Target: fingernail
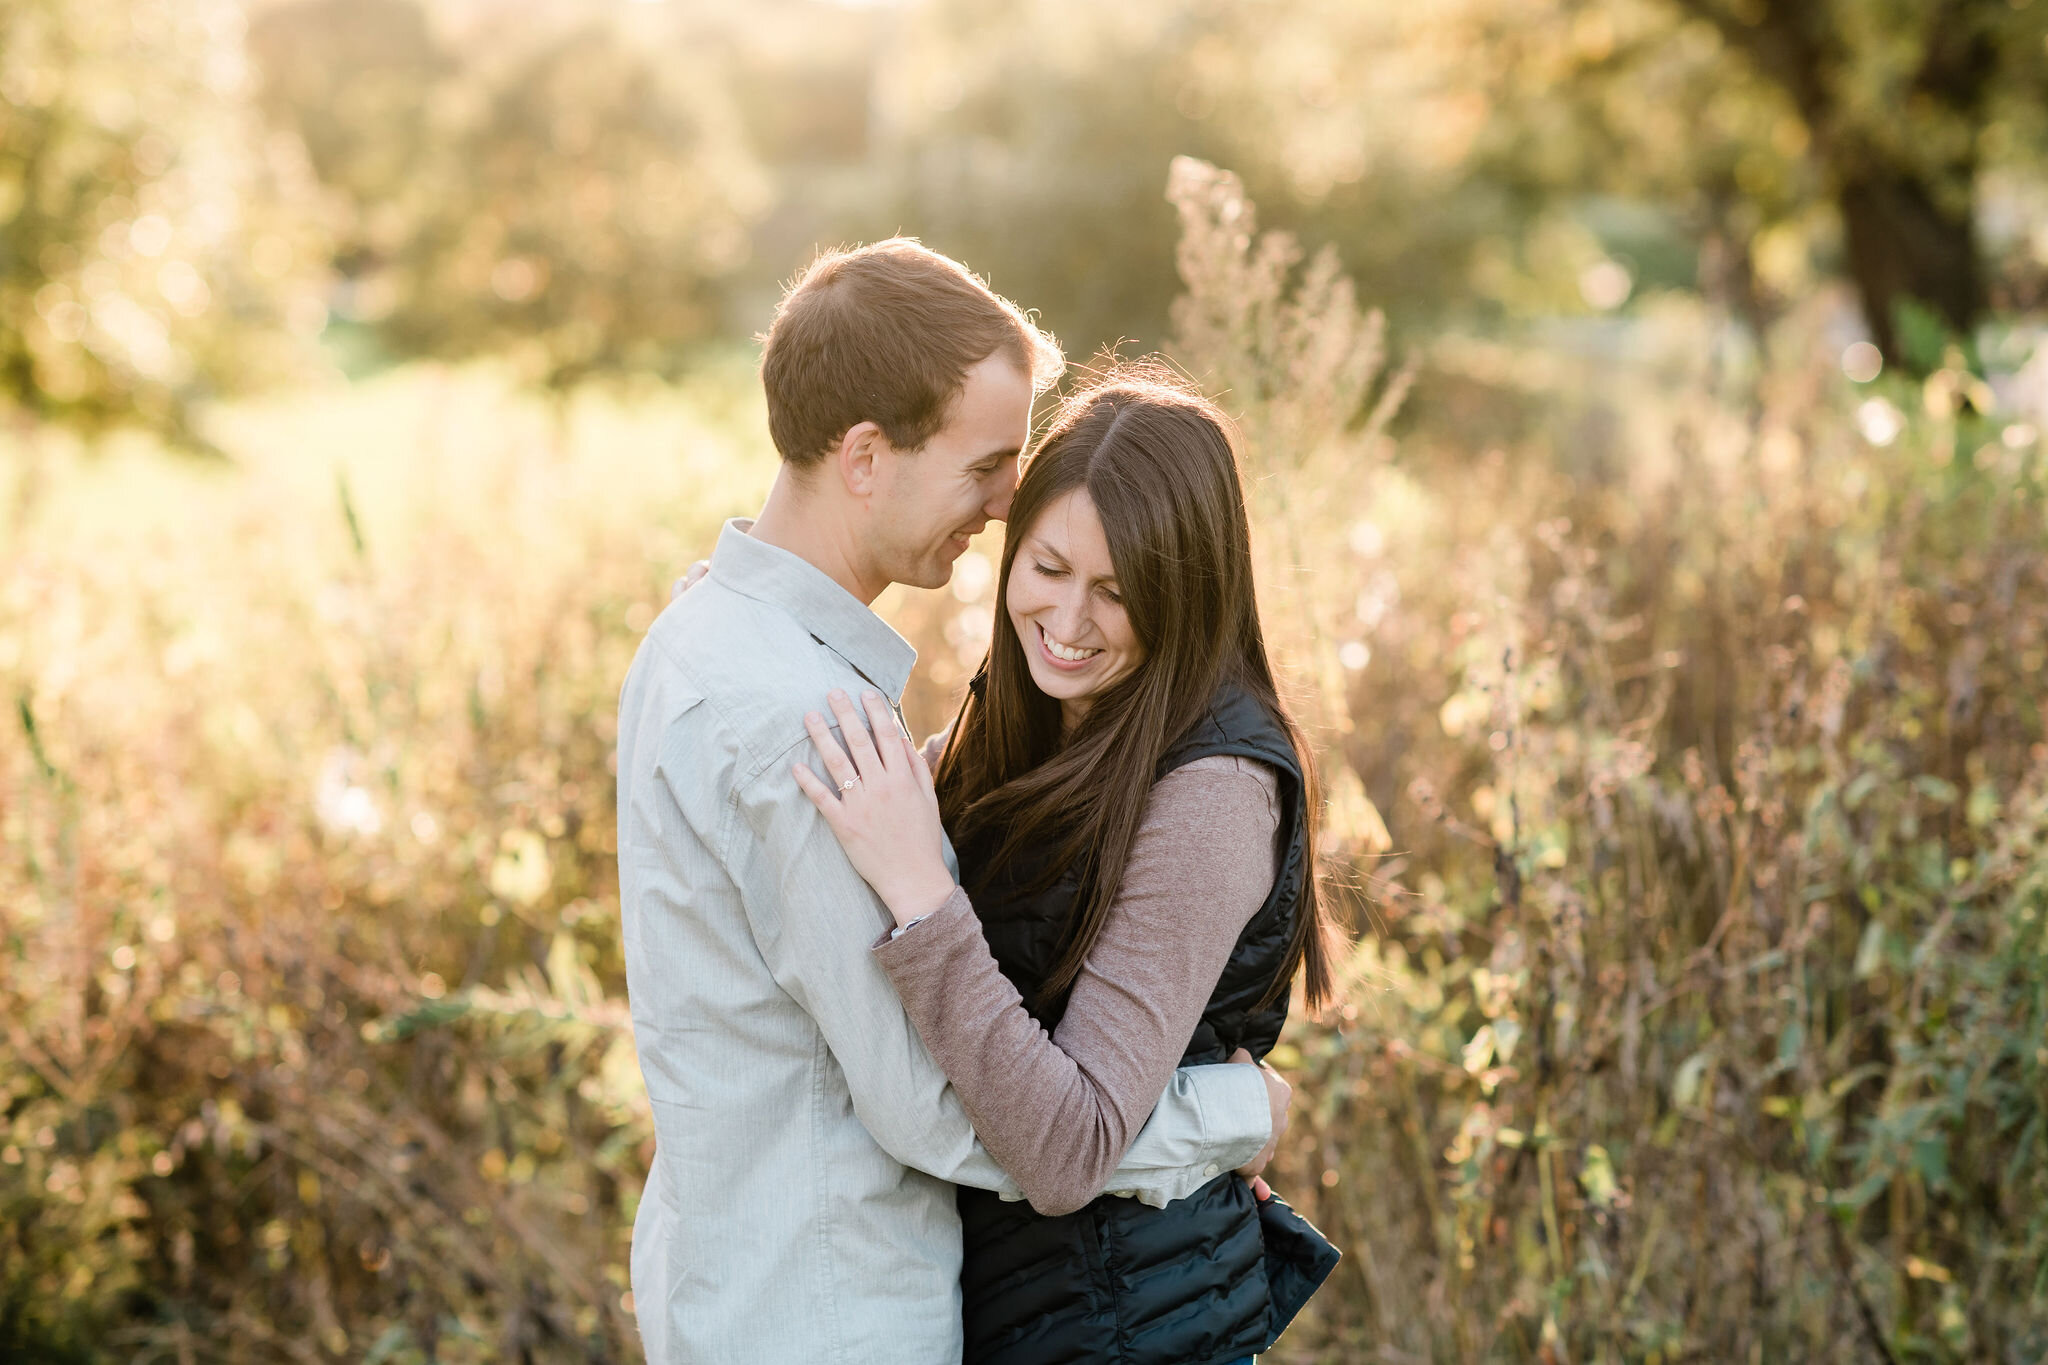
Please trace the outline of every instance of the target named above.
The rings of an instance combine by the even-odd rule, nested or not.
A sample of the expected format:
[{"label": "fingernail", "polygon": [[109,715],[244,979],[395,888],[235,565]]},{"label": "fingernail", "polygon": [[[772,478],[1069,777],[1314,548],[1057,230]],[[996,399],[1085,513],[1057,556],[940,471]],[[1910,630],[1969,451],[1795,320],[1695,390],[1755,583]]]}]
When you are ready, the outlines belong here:
[{"label": "fingernail", "polygon": [[823,718],[821,714],[814,711],[806,713],[805,719],[807,723],[823,723]]},{"label": "fingernail", "polygon": [[878,692],[871,690],[863,692],[863,702],[878,702],[883,700]]},{"label": "fingernail", "polygon": [[829,699],[835,701],[843,701],[847,700],[847,695],[843,690],[835,688],[828,693]]}]

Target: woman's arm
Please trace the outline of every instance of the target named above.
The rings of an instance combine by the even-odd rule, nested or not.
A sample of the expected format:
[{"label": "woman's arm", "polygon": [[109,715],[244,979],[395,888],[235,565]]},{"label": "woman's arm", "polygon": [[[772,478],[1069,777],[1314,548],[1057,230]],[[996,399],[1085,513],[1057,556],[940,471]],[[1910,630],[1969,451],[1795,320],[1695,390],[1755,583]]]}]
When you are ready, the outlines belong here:
[{"label": "woman's arm", "polygon": [[1244,925],[1266,900],[1276,874],[1277,784],[1269,767],[1233,758],[1212,758],[1179,768],[1154,784],[1116,903],[1070,994],[1061,1023],[1051,1037],[1031,1018],[990,954],[966,894],[957,890],[932,915],[875,948],[919,1033],[952,1082],[988,1152],[1013,1176],[1038,1211],[1054,1215],[1081,1208],[1102,1192],[1172,1075]]},{"label": "woman's arm", "polygon": [[[944,1068],[990,1150],[1043,1212],[1077,1209],[1103,1191],[1160,1098],[1243,925],[1265,899],[1275,872],[1276,789],[1255,765],[1230,765],[1217,791],[1236,795],[1214,803],[1193,797],[1224,764],[1192,764],[1156,784],[1109,924],[1129,918],[1128,926],[1101,938],[1072,994],[1061,1033],[1076,1027],[1071,1056],[1030,1018],[989,954],[972,911],[947,868],[932,777],[878,693],[863,693],[864,719],[845,694],[834,692],[827,703],[841,724],[836,739],[818,712],[805,717],[826,776],[797,763],[791,774],[818,808],[853,865],[882,899],[907,941],[932,931],[918,953],[899,956],[918,961],[952,928],[956,952],[923,983],[897,983],[906,1010],[934,1057],[954,1056]],[[1262,1078],[1271,1115],[1257,1133],[1266,1150],[1241,1154],[1259,1167],[1284,1123],[1287,1086],[1268,1072]],[[1228,1163],[1197,1155],[1188,1171],[1212,1178]],[[961,1014],[961,1005],[1000,1000],[992,1015]],[[1123,944],[1150,970],[1132,971],[1118,955]]]}]

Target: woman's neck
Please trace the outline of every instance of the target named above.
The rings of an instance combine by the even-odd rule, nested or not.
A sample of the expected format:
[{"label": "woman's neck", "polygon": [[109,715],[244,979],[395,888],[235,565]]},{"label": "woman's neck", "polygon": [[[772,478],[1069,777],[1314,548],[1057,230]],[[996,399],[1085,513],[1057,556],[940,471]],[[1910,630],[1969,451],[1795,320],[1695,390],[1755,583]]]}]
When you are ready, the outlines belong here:
[{"label": "woman's neck", "polygon": [[1062,744],[1070,739],[1088,712],[1092,698],[1077,698],[1075,699],[1063,699],[1059,702],[1061,714],[1061,738]]}]

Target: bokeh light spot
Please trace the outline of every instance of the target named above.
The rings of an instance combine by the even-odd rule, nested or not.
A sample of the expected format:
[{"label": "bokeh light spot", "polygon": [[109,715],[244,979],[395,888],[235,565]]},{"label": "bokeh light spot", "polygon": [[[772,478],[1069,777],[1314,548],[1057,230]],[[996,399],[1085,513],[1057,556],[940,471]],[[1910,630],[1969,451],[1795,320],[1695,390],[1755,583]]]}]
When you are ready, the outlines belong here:
[{"label": "bokeh light spot", "polygon": [[1900,410],[1888,400],[1876,397],[1858,406],[1856,417],[1858,429],[1867,442],[1875,446],[1886,447],[1893,443],[1904,429],[1905,419]]},{"label": "bokeh light spot", "polygon": [[1841,367],[1848,378],[1857,383],[1866,383],[1872,381],[1881,373],[1883,366],[1883,355],[1875,345],[1867,341],[1858,341],[1847,347],[1841,355]]},{"label": "bokeh light spot", "polygon": [[1601,311],[1612,311],[1626,302],[1633,290],[1633,279],[1627,268],[1612,259],[1603,259],[1585,268],[1580,274],[1578,283],[1581,296],[1587,305]]}]

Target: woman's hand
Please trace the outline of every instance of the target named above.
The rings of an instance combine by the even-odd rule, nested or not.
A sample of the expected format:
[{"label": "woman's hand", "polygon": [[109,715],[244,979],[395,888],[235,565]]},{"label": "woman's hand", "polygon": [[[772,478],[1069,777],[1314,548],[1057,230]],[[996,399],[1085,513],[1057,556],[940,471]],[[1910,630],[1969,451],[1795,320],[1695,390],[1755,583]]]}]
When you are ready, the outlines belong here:
[{"label": "woman's hand", "polygon": [[846,693],[835,690],[827,697],[846,745],[834,740],[822,715],[806,714],[805,725],[822,758],[830,781],[823,780],[805,764],[793,765],[795,779],[827,821],[853,866],[884,901],[899,926],[939,909],[957,885],[943,860],[943,830],[931,774],[879,694],[868,690],[861,695],[869,724],[864,724]]},{"label": "woman's hand", "polygon": [[679,598],[690,588],[703,579],[709,572],[709,561],[700,559],[691,564],[683,577],[676,580],[672,587],[671,600]]},{"label": "woman's hand", "polygon": [[952,727],[949,723],[947,728],[927,738],[919,751],[927,766],[934,774],[949,739]]}]

